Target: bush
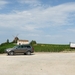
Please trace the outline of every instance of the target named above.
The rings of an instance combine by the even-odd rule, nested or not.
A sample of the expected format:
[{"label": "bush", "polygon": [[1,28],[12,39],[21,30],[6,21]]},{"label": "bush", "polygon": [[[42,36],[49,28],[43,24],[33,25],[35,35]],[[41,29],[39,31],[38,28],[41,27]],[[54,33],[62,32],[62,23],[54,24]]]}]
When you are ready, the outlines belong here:
[{"label": "bush", "polygon": [[12,43],[2,43],[0,46],[0,53],[4,53],[5,51],[5,49],[10,48],[14,46],[16,46]]},{"label": "bush", "polygon": [[29,43],[32,45],[36,44],[36,41],[33,40]]}]

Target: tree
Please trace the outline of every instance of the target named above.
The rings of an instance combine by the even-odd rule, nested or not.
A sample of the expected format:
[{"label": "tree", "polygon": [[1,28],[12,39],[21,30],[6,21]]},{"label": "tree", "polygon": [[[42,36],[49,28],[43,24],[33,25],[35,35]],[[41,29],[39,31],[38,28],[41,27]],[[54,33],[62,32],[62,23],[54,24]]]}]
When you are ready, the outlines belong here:
[{"label": "tree", "polygon": [[36,44],[36,41],[33,40],[29,43],[32,45]]},{"label": "tree", "polygon": [[9,39],[7,39],[6,43],[9,43]]}]

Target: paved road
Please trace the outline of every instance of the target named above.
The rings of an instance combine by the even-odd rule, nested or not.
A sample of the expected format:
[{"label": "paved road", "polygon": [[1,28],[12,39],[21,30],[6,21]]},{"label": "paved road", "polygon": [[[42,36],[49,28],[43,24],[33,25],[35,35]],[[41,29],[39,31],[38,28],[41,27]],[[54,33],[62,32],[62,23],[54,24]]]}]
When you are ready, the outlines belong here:
[{"label": "paved road", "polygon": [[29,56],[27,55],[22,55],[8,56],[5,54],[1,54],[0,57],[0,75],[75,75],[75,53],[36,53],[34,54]]}]

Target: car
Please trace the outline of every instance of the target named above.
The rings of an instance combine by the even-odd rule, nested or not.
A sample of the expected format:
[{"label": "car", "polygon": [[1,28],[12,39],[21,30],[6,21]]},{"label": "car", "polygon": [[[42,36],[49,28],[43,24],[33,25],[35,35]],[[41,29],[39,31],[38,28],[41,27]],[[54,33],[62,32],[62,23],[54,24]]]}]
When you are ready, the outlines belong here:
[{"label": "car", "polygon": [[18,46],[13,46],[15,47],[11,48],[6,49],[7,56],[8,55],[14,55],[16,53],[23,53],[28,55],[32,55],[30,54],[34,52],[34,48],[30,45],[16,45]]}]

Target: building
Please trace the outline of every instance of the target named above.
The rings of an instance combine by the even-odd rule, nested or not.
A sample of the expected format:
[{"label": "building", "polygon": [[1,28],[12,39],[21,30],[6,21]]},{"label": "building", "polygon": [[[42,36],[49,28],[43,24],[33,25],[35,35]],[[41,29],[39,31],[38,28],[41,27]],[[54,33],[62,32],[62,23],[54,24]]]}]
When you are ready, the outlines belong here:
[{"label": "building", "polygon": [[18,40],[17,43],[17,45],[28,44],[29,44],[29,41],[27,40]]}]

